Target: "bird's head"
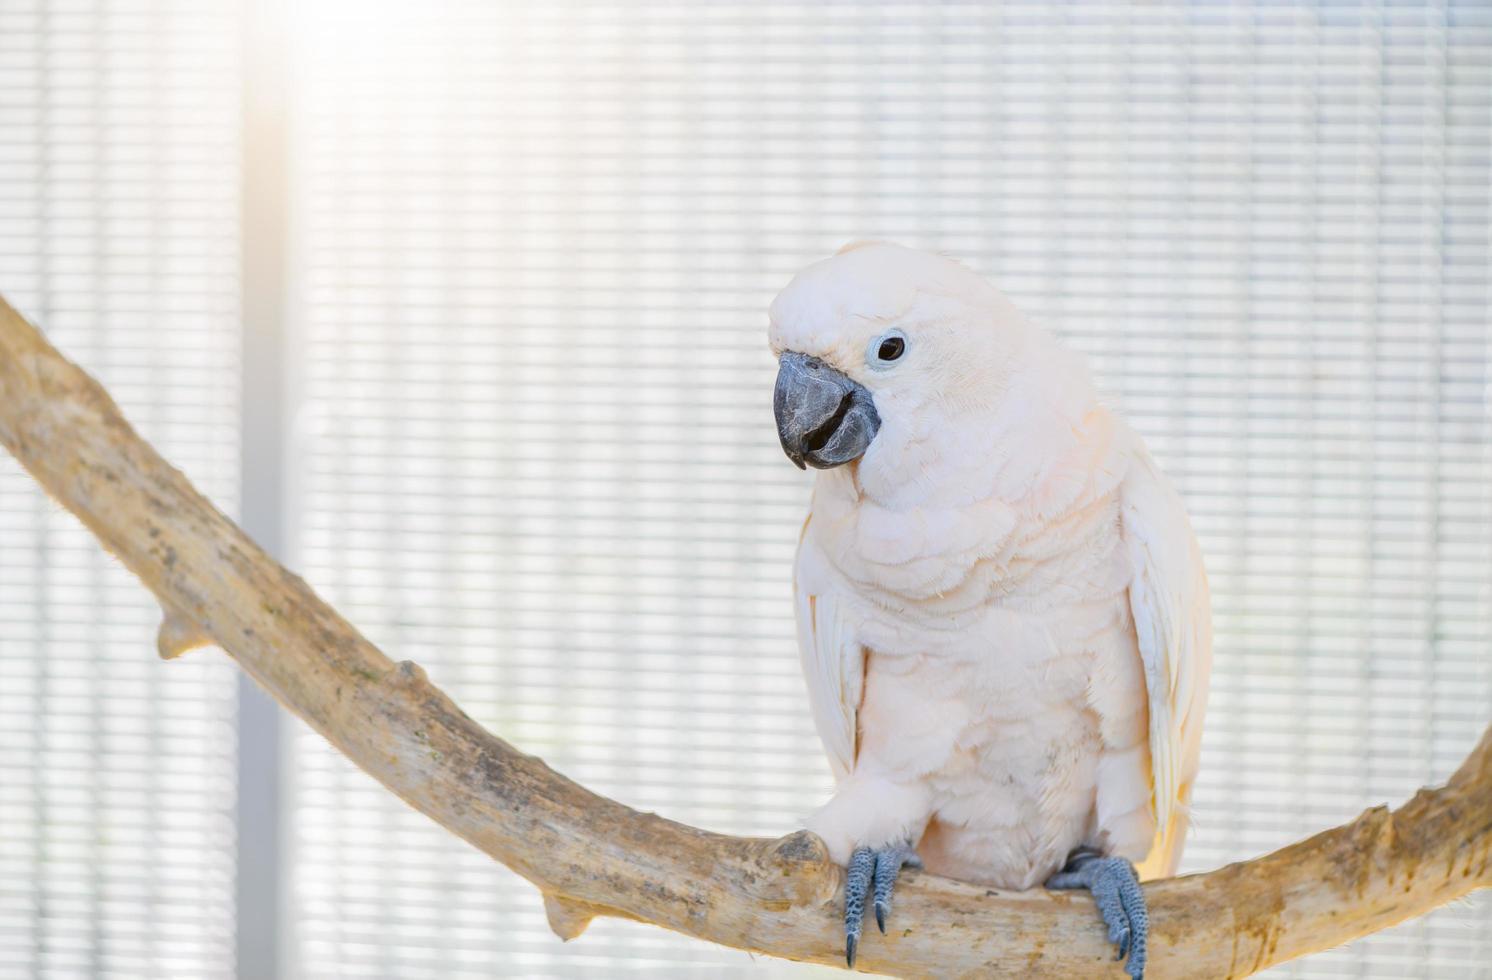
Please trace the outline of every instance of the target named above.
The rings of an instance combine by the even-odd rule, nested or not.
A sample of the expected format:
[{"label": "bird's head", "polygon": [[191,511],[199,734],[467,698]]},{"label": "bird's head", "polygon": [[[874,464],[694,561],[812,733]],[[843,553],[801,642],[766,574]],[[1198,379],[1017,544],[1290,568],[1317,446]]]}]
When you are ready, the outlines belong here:
[{"label": "bird's head", "polygon": [[903,456],[915,447],[945,454],[954,450],[951,445],[938,446],[941,425],[951,418],[966,419],[995,404],[1009,384],[1015,361],[1030,334],[1027,322],[999,292],[967,268],[945,257],[886,243],[855,244],[797,274],[770,307],[770,343],[780,362],[773,403],[782,448],[796,465],[827,469],[879,454]]}]

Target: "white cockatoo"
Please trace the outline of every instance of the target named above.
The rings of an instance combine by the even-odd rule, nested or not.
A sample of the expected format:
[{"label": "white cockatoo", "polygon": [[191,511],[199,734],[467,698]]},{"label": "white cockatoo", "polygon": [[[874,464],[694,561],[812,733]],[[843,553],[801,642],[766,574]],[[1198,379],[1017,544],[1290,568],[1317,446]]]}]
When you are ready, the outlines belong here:
[{"label": "white cockatoo", "polygon": [[882,931],[898,869],[916,862],[937,873],[998,888],[1089,888],[1132,977],[1144,974],[1148,920],[1138,879],[1173,873],[1182,848],[1204,717],[1212,647],[1208,583],[1183,504],[1136,434],[1098,396],[1080,357],[1021,314],[1003,294],[954,260],[888,244],[856,244],[798,274],[770,306],[770,342],[780,362],[773,406],[783,448],[795,463],[819,469],[795,564],[796,620],[814,719],[836,778],[837,792],[807,823],[849,871],[845,899],[847,959],[853,965],[866,898],[871,897]]}]

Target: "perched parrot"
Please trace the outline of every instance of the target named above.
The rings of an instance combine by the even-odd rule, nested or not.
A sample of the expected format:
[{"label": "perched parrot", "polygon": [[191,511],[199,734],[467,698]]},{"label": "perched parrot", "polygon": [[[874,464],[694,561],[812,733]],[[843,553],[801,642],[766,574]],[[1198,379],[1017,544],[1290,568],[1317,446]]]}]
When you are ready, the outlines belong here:
[{"label": "perched parrot", "polygon": [[1211,660],[1209,584],[1183,504],[1136,434],[1097,395],[1080,355],[1066,349],[989,284],[954,260],[886,243],[850,245],[797,275],[770,306],[770,343],[779,363],[773,406],[782,447],[792,462],[818,470],[794,568],[797,631],[814,719],[836,779],[836,793],[807,823],[848,871],[844,903],[847,962],[853,967],[868,898],[883,933],[896,877],[904,863],[992,888],[1088,888],[1131,977],[1144,975],[1149,920],[1138,879],[1173,874],[1181,853],[1198,759]]}]

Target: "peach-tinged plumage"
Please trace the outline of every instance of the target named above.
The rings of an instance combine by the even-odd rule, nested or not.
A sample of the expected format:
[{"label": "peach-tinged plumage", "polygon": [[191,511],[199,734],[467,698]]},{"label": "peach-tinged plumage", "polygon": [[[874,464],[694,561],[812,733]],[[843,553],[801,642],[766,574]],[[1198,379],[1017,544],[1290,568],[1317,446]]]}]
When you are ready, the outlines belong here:
[{"label": "peach-tinged plumage", "polygon": [[[1082,362],[978,276],[946,258],[884,244],[865,244],[818,263],[797,276],[770,308],[772,348],[817,356],[871,392],[882,424],[859,461],[818,473],[795,570],[799,638],[815,719],[837,780],[837,793],[808,823],[842,863],[854,848],[912,840],[931,871],[999,887],[1028,888],[1048,879],[1079,845],[1131,859],[1150,875],[1173,872],[1184,839],[1186,807],[1197,768],[1211,648],[1207,577],[1181,502],[1133,431],[1099,400]],[[893,327],[906,335],[906,355],[891,369],[867,363],[868,347]]]}]

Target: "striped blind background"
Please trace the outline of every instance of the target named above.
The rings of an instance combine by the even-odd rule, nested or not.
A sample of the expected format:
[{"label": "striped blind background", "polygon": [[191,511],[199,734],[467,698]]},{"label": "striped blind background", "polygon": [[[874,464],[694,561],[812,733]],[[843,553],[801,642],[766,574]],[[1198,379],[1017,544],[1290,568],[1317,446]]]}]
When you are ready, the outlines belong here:
[{"label": "striped blind background", "polygon": [[[64,350],[102,380],[138,428],[222,506],[234,508],[238,482],[238,75],[235,7],[222,0],[87,3],[0,0],[0,290]],[[47,498],[6,452],[0,452],[0,978],[144,977],[224,978],[233,974],[235,670],[219,653],[201,652],[166,666],[152,653],[159,608],[75,521]]]},{"label": "striped blind background", "polygon": [[[367,19],[354,2],[314,2],[302,7],[296,193],[305,369],[299,553],[308,573],[381,643],[425,663],[478,719],[586,783],[640,807],[736,833],[783,833],[829,789],[796,671],[787,573],[809,481],[781,457],[770,418],[764,306],[795,270],[855,238],[880,237],[951,251],[991,277],[1079,346],[1184,489],[1210,561],[1217,601],[1218,663],[1190,868],[1267,851],[1450,772],[1492,713],[1492,452],[1489,448],[1489,147],[1492,143],[1492,19],[1487,6],[795,3],[389,4]],[[565,948],[550,937],[534,890],[426,825],[307,735],[296,744],[292,906],[304,976],[794,972],[793,968],[607,920]],[[1492,904],[1483,899],[1282,973],[1316,977],[1488,976]]]},{"label": "striped blind background", "polygon": [[[772,426],[764,306],[795,270],[855,238],[885,237],[961,256],[1090,355],[1096,372],[1183,489],[1210,562],[1219,630],[1213,696],[1189,869],[1266,851],[1447,775],[1492,715],[1492,208],[1492,8],[1487,4],[660,3],[303,0],[294,4],[287,52],[292,100],[288,473],[292,562],[391,655],[416,659],[481,723],[600,791],[676,818],[735,833],[783,834],[830,790],[795,664],[787,573],[809,481],[781,457]],[[226,507],[238,480],[238,129],[240,0],[175,3],[0,0],[0,287],[110,386],[144,431]],[[233,971],[233,677],[212,653],[161,666],[149,652],[156,613],[142,593],[4,458],[0,465],[0,976],[218,976]],[[298,978],[805,974],[805,969],[606,919],[562,947],[531,888],[404,808],[295,723],[286,765],[283,961]],[[1276,975],[1389,978],[1492,977],[1492,902],[1484,896]]]}]

